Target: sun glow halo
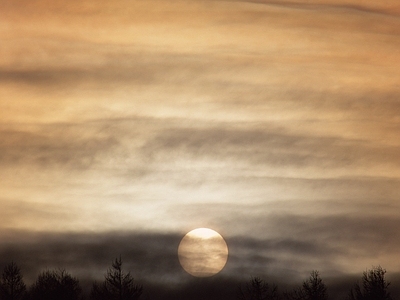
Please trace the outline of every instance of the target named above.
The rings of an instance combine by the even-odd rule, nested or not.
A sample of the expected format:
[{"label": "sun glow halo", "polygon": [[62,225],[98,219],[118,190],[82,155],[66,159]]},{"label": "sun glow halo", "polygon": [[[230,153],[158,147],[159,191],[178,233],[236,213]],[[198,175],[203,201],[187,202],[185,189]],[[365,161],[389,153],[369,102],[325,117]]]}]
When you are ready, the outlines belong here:
[{"label": "sun glow halo", "polygon": [[192,236],[198,238],[206,239],[220,236],[216,231],[206,228],[197,228],[199,229],[195,229],[189,232],[187,235]]}]

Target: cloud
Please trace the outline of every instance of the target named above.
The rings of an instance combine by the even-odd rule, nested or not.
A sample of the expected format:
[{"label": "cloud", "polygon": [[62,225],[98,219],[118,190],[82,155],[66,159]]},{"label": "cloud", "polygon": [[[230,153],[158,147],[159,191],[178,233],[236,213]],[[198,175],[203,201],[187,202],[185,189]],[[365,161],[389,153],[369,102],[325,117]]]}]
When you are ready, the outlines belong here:
[{"label": "cloud", "polygon": [[381,3],[377,3],[373,1],[364,0],[360,1],[348,0],[340,0],[335,2],[322,0],[308,1],[297,0],[287,1],[280,1],[252,0],[236,0],[242,2],[250,2],[263,4],[270,5],[279,5],[288,7],[308,9],[314,10],[317,9],[338,9],[357,10],[362,12],[375,13],[396,14],[400,11],[393,9],[395,2]]},{"label": "cloud", "polygon": [[[333,245],[315,238],[315,243],[307,242],[307,237],[302,241],[298,235],[296,239],[278,239],[262,240],[249,237],[229,237],[227,241],[231,251],[227,266],[221,273],[210,278],[194,278],[184,272],[180,266],[177,256],[177,248],[182,235],[174,233],[168,234],[145,232],[140,233],[126,232],[112,232],[100,234],[86,233],[40,233],[7,231],[2,233],[2,243],[0,247],[1,267],[13,260],[21,267],[25,280],[28,284],[32,283],[40,272],[47,269],[64,268],[79,279],[84,286],[85,291],[89,291],[94,280],[101,281],[112,261],[121,255],[125,271],[130,271],[136,282],[143,284],[145,295],[159,299],[169,299],[188,296],[199,299],[206,295],[213,299],[228,299],[235,295],[239,286],[249,280],[251,276],[259,276],[271,283],[277,283],[281,291],[301,284],[313,269],[320,269],[321,276],[327,283],[331,295],[344,294],[355,281],[357,277],[350,275],[339,265],[329,270],[326,263],[343,253],[337,251],[331,252],[326,250]],[[362,271],[372,266],[366,265],[356,270],[360,279]],[[319,263],[326,261],[323,266],[313,262],[313,257],[320,257]],[[396,273],[389,272],[397,285]],[[287,256],[282,254],[291,253]]]},{"label": "cloud", "polygon": [[42,204],[35,203],[34,201],[16,199],[16,198],[9,199],[1,196],[0,200],[2,208],[0,215],[2,230],[5,228],[17,228],[22,225],[27,227],[31,227],[31,224],[44,224],[48,223],[50,219],[58,220],[58,223],[61,219],[65,222],[70,222],[74,219],[72,215],[70,206],[62,203],[54,203],[54,201],[50,203]]},{"label": "cloud", "polygon": [[117,144],[117,140],[113,136],[105,134],[101,132],[97,134],[89,135],[88,132],[92,132],[91,128],[85,127],[85,124],[52,124],[48,125],[37,126],[37,129],[26,129],[24,130],[12,129],[1,130],[0,159],[0,164],[4,166],[17,165],[24,166],[32,164],[40,166],[45,169],[49,169],[62,166],[63,167],[75,169],[86,169],[93,165],[101,154],[110,150]]},{"label": "cloud", "polygon": [[[276,275],[290,271],[292,278],[296,280],[312,269],[319,269],[328,276],[347,273],[380,263],[384,266],[396,255],[400,240],[397,231],[400,220],[396,217],[339,215],[335,216],[321,216],[283,214],[252,217],[253,234],[245,236],[236,235],[232,232],[225,236],[230,251],[227,266],[221,275],[239,277],[257,274],[265,276]],[[3,231],[2,236],[1,255],[3,262],[14,260],[20,262],[28,271],[30,278],[41,268],[52,267],[65,267],[76,273],[95,278],[100,278],[112,259],[120,255],[125,259],[127,268],[132,270],[133,274],[144,280],[150,279],[158,281],[176,283],[184,279],[184,274],[177,259],[177,247],[183,234],[146,232],[74,233],[44,233]],[[225,224],[226,228],[232,228],[229,224]]]},{"label": "cloud", "polygon": [[164,130],[156,137],[145,144],[142,150],[144,156],[159,163],[169,161],[171,157],[178,160],[185,159],[194,160],[208,158],[216,161],[235,162],[239,164],[248,162],[253,165],[286,168],[284,167],[299,168],[310,167],[321,170],[326,170],[329,174],[332,170],[345,168],[352,174],[351,168],[358,168],[362,167],[377,168],[392,164],[397,165],[400,159],[398,146],[390,146],[382,147],[371,145],[365,141],[332,137],[298,135],[292,134],[281,129],[263,128],[251,128],[245,129],[228,127],[195,128],[176,128]]},{"label": "cloud", "polygon": [[[1,25],[0,86],[0,162],[2,178],[0,259],[2,265],[13,259],[20,264],[30,282],[45,268],[65,267],[89,286],[94,279],[101,280],[113,259],[121,254],[126,266],[149,292],[149,298],[164,299],[233,298],[237,285],[253,275],[259,275],[284,286],[299,285],[312,269],[319,269],[333,287],[332,296],[355,282],[353,274],[378,263],[394,271],[400,239],[398,211],[400,146],[398,141],[400,109],[397,71],[399,22],[394,0],[384,2],[343,0],[330,3],[323,1],[174,1],[5,1],[0,5],[4,16]],[[209,280],[190,279],[179,266],[176,251],[183,229],[200,224],[215,226],[225,236],[231,251],[227,267],[217,276]],[[103,233],[110,228],[133,231]],[[12,228],[28,228],[32,231],[17,232]],[[56,233],[41,233],[37,230],[52,230]]]},{"label": "cloud", "polygon": [[12,260],[17,261],[28,274],[26,280],[31,281],[39,271],[48,268],[65,268],[76,274],[82,274],[92,279],[101,280],[108,267],[116,257],[122,256],[126,269],[131,270],[134,277],[151,278],[158,280],[169,280],[166,275],[174,282],[174,277],[180,278],[182,274],[176,253],[179,240],[179,236],[172,234],[168,235],[147,233],[134,233],[114,232],[101,234],[81,233],[41,233],[10,231],[3,232],[3,242],[1,248],[2,263]]},{"label": "cloud", "polygon": [[[232,245],[247,245],[242,251],[254,254],[264,253],[267,257],[273,257],[279,263],[265,266],[273,270],[284,269],[288,265],[292,271],[301,274],[310,269],[319,269],[329,275],[340,273],[348,273],[373,265],[381,264],[391,269],[390,261],[396,254],[399,247],[397,230],[400,221],[397,216],[373,216],[345,215],[347,214],[333,216],[325,215],[320,216],[308,215],[282,214],[278,215],[263,216],[262,218],[253,218],[255,226],[254,236],[258,236],[261,242],[248,244],[237,242]],[[251,266],[247,266],[246,270],[251,270]]]}]

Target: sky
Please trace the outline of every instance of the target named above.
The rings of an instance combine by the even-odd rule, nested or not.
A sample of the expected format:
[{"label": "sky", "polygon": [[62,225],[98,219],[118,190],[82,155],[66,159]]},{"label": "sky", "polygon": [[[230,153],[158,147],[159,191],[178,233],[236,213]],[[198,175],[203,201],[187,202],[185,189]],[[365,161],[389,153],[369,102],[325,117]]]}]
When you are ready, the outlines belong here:
[{"label": "sky", "polygon": [[[114,258],[121,255],[127,267],[153,299],[167,299],[177,297],[194,299],[201,291],[209,291],[208,298],[222,299],[232,291],[228,289],[253,276],[260,276],[284,285],[300,283],[315,269],[334,287],[341,284],[338,278],[357,278],[368,268],[381,264],[394,279],[399,278],[400,214],[400,5],[397,0],[271,0],[117,0],[113,1],[97,0],[0,0],[0,265],[16,260],[29,282],[44,268],[64,267],[83,280],[101,279]],[[181,269],[177,255],[178,242],[188,231],[200,227],[210,227],[225,237],[230,252],[227,264],[221,273],[208,279],[194,279]]]}]

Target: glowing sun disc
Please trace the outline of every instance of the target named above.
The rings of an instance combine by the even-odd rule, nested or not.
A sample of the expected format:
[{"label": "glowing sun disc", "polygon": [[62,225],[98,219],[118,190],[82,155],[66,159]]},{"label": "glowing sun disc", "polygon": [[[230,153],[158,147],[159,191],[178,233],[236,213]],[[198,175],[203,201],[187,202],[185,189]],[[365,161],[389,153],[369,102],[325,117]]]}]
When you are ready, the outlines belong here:
[{"label": "glowing sun disc", "polygon": [[206,228],[198,228],[187,233],[182,239],[178,248],[178,257],[181,265],[186,272],[196,277],[207,277],[212,276],[220,272],[224,267],[227,261],[228,255],[228,248],[226,243],[222,236],[216,231]]}]

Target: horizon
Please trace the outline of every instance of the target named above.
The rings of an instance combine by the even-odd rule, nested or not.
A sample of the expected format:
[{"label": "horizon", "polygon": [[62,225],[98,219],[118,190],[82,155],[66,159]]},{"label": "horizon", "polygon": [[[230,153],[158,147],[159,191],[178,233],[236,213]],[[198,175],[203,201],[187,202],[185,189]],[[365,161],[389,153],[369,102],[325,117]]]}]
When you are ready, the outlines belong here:
[{"label": "horizon", "polygon": [[[64,271],[79,281],[84,297],[88,297],[94,284],[102,283],[113,262],[120,257],[122,261],[122,270],[125,274],[130,273],[134,280],[133,282],[143,287],[143,292],[141,299],[197,299],[228,299],[237,298],[239,290],[243,288],[254,278],[259,278],[265,282],[271,287],[276,285],[281,296],[298,288],[309,278],[311,272],[317,271],[327,288],[328,299],[344,299],[354,285],[362,282],[362,274],[379,266],[370,266],[352,273],[338,273],[334,275],[326,276],[317,269],[310,270],[307,274],[295,274],[292,269],[284,278],[281,274],[254,273],[250,275],[234,269],[231,265],[238,265],[240,258],[236,256],[237,246],[234,241],[228,241],[234,254],[228,260],[229,268],[209,277],[196,277],[186,272],[179,263],[177,252],[177,248],[183,236],[173,235],[157,235],[111,232],[107,234],[102,233],[95,235],[91,233],[71,234],[41,234],[36,239],[13,241],[5,252],[4,247],[0,252],[1,258],[0,273],[7,264],[14,262],[21,269],[21,273],[29,291],[37,281],[39,275],[49,271]],[[400,296],[400,272],[392,273],[388,272],[384,278],[390,283],[389,290],[394,300]],[[160,247],[164,250],[160,256]],[[141,247],[137,246],[140,242]]]}]

